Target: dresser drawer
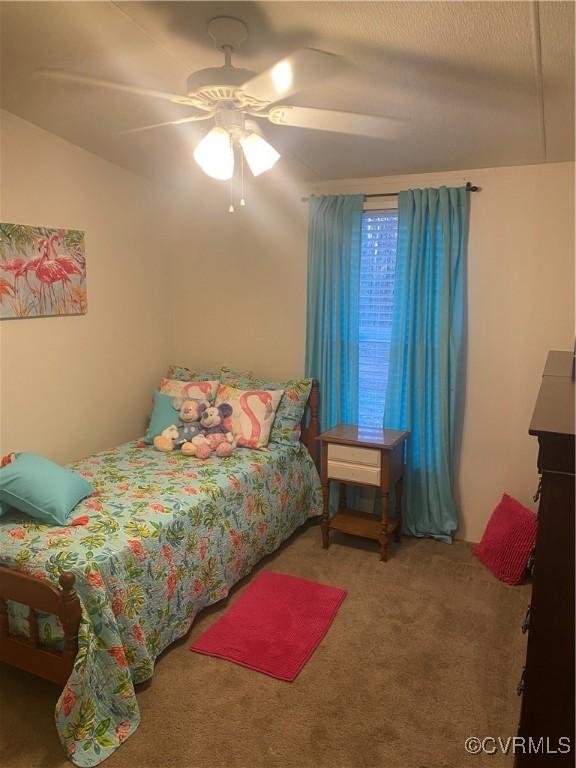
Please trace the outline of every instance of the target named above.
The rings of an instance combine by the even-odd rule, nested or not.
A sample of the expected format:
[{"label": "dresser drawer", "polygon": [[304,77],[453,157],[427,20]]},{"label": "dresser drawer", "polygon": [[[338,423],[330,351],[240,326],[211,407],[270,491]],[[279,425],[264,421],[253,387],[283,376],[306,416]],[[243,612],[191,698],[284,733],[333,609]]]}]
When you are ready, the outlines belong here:
[{"label": "dresser drawer", "polygon": [[327,463],[327,473],[328,479],[333,479],[378,486],[380,485],[380,466],[376,467],[337,461],[333,461],[329,459]]},{"label": "dresser drawer", "polygon": [[362,448],[343,445],[332,444],[328,444],[328,461],[341,462],[346,462],[361,465],[365,465],[379,468],[380,464],[381,454],[379,450],[367,448]]},{"label": "dresser drawer", "polygon": [[573,435],[546,435],[539,437],[538,468],[540,472],[552,471],[561,472],[574,475],[575,455],[575,440]]}]

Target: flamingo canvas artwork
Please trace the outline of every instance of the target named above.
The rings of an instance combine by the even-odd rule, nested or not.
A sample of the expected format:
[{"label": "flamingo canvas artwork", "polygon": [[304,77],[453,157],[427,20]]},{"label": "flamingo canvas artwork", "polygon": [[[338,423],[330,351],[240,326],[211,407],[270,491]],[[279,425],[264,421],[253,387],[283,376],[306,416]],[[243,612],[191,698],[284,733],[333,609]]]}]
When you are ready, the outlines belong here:
[{"label": "flamingo canvas artwork", "polygon": [[83,314],[87,311],[86,286],[86,267],[84,241],[84,232],[72,229],[56,229],[18,224],[0,223],[0,319],[23,318]]}]

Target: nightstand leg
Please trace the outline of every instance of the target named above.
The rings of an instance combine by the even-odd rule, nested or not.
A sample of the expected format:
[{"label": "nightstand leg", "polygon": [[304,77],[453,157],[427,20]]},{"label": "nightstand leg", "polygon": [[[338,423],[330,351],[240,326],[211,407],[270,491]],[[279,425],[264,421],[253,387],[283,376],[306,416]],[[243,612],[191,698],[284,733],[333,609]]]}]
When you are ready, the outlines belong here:
[{"label": "nightstand leg", "polygon": [[321,527],[322,533],[322,547],[325,549],[329,549],[329,483],[327,482],[322,484],[323,498],[323,510]]},{"label": "nightstand leg", "polygon": [[382,516],[380,538],[379,537],[381,554],[380,560],[386,562],[388,559],[388,555],[387,551],[388,547],[388,515],[389,495],[388,491],[382,491],[381,496],[381,512]]},{"label": "nightstand leg", "polygon": [[395,486],[396,500],[395,510],[397,521],[397,526],[394,533],[395,542],[401,542],[402,509],[403,476],[401,476],[397,481]]}]

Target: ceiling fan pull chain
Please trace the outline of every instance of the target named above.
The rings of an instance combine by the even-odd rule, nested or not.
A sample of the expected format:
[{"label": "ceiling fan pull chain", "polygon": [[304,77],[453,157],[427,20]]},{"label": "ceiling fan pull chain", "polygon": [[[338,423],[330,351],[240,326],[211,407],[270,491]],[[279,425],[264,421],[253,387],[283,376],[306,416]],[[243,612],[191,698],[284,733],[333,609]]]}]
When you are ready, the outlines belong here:
[{"label": "ceiling fan pull chain", "polygon": [[244,156],[243,152],[240,152],[241,160],[241,190],[240,207],[246,207],[245,196],[244,172]]},{"label": "ceiling fan pull chain", "polygon": [[[235,212],[233,201],[234,185],[234,174],[233,171],[230,180],[230,203],[228,211],[231,214]],[[231,150],[234,152],[234,148],[231,135],[229,137]]]},{"label": "ceiling fan pull chain", "polygon": [[230,203],[228,211],[231,214],[235,212],[235,210],[233,202],[233,177],[231,177],[230,182]]}]

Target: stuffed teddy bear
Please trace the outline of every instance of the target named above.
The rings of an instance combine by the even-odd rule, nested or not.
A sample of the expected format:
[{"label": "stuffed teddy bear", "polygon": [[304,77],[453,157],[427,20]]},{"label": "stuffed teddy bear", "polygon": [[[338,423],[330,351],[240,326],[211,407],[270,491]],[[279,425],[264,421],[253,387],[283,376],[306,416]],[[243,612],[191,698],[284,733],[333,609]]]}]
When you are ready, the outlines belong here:
[{"label": "stuffed teddy bear", "polygon": [[184,455],[195,455],[196,449],[192,441],[202,433],[201,418],[208,406],[208,401],[189,399],[182,400],[178,398],[173,401],[173,408],[178,411],[179,421],[165,429],[160,435],[155,437],[153,443],[156,449],[163,452],[168,452],[179,448]]},{"label": "stuffed teddy bear", "polygon": [[234,449],[234,438],[226,422],[232,414],[232,408],[227,402],[216,406],[209,406],[203,412],[200,418],[203,433],[193,438],[192,443],[195,448],[194,454],[197,458],[206,459],[214,452],[219,457],[230,456]]}]

